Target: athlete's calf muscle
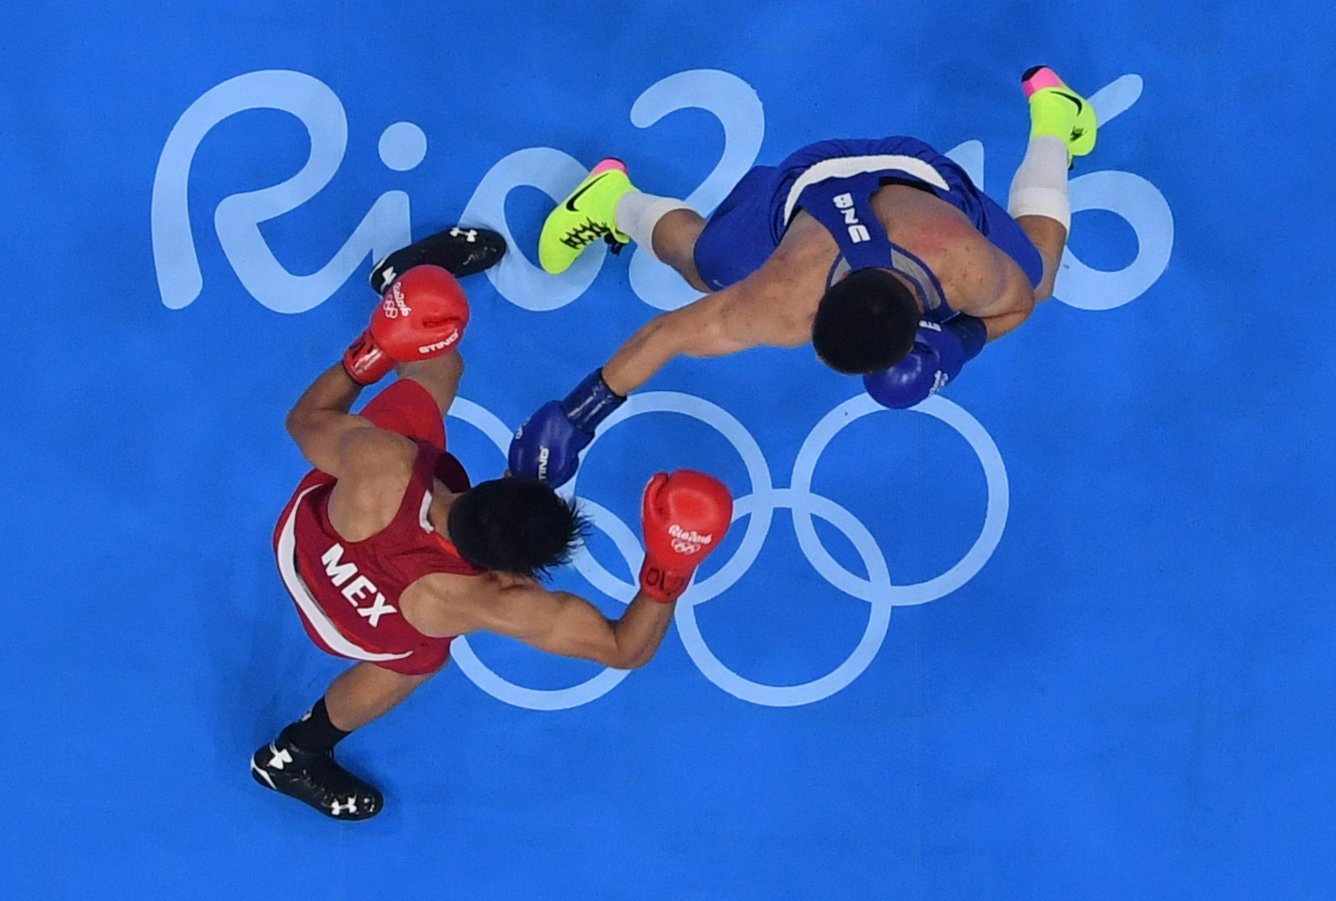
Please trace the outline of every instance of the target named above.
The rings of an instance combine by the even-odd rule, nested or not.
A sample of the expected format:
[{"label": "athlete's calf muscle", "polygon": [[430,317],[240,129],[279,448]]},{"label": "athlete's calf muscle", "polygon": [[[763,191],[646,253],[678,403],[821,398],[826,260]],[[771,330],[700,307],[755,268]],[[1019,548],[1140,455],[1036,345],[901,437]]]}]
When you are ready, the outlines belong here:
[{"label": "athlete's calf muscle", "polygon": [[1040,284],[1035,287],[1033,294],[1035,301],[1041,301],[1049,298],[1052,294],[1058,270],[1068,234],[1067,228],[1061,223],[1053,219],[1041,216],[1029,215],[1017,217],[1016,222],[1039,251],[1044,264],[1044,273]]},{"label": "athlete's calf muscle", "polygon": [[654,226],[651,243],[654,256],[671,266],[695,289],[707,293],[711,290],[703,281],[696,267],[694,256],[695,244],[705,226],[705,221],[695,210],[679,209],[665,214]]}]

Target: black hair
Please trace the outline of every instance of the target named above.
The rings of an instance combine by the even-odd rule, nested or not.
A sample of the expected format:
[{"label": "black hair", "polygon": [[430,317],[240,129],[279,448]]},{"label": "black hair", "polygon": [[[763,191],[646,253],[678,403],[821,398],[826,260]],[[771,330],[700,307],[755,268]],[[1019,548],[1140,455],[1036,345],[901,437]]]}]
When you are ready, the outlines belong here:
[{"label": "black hair", "polygon": [[466,561],[479,568],[527,576],[546,577],[549,569],[567,563],[587,534],[587,521],[572,504],[563,499],[547,484],[534,479],[508,477],[480,483],[457,498],[449,510],[447,525],[450,539]]},{"label": "black hair", "polygon": [[812,343],[820,359],[836,371],[848,374],[866,374],[886,369],[903,359],[912,348],[921,314],[914,293],[889,270],[873,268],[857,270],[828,288],[818,307],[813,326]]}]

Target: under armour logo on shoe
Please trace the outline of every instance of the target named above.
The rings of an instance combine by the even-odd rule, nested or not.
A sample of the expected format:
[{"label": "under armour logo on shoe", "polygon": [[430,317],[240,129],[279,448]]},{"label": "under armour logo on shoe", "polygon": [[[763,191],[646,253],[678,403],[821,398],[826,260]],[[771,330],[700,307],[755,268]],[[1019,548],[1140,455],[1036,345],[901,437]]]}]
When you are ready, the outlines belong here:
[{"label": "under armour logo on shoe", "polygon": [[346,807],[336,800],[331,803],[331,814],[334,816],[339,816],[345,813],[352,814],[357,813],[357,803],[355,798],[349,798],[347,802]]},{"label": "under armour logo on shoe", "polygon": [[292,763],[293,759],[290,753],[287,749],[280,749],[273,745],[270,746],[272,753],[268,766],[278,770],[282,770],[286,764]]},{"label": "under armour logo on shoe", "polygon": [[472,243],[476,241],[477,231],[472,229],[462,229],[458,227],[452,227],[448,234],[453,237],[464,237],[467,242]]}]

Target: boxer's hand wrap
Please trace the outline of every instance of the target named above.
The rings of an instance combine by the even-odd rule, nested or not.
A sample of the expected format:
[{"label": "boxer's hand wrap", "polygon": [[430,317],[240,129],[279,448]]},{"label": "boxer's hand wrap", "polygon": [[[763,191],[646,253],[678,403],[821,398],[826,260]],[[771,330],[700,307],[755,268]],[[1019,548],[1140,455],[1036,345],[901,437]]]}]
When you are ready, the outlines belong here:
[{"label": "boxer's hand wrap", "polygon": [[422,265],[409,270],[393,281],[383,295],[381,303],[373,313],[367,330],[354,341],[344,354],[343,366],[350,378],[362,385],[369,385],[383,377],[398,364],[440,356],[454,348],[469,320],[469,308],[465,294],[453,276],[437,265]]},{"label": "boxer's hand wrap", "polygon": [[940,324],[921,319],[913,348],[907,356],[889,369],[863,376],[864,388],[877,402],[889,408],[902,409],[914,406],[937,392],[958,375],[966,362],[978,354],[987,340],[987,330],[984,321],[965,314],[959,314]]},{"label": "boxer's hand wrap", "polygon": [[601,368],[589,375],[562,402],[552,401],[544,405],[516,431],[508,452],[508,467],[514,476],[540,479],[556,488],[570,480],[578,467],[579,453],[592,441],[596,427],[624,402],[625,398],[615,393],[605,384]]},{"label": "boxer's hand wrap", "polygon": [[727,488],[716,478],[691,470],[680,470],[672,474],[658,473],[649,482],[642,498],[642,524],[646,549],[645,557],[639,576],[641,591],[654,600],[665,603],[675,601],[686,589],[696,568],[721,542],[732,519],[732,498]]}]

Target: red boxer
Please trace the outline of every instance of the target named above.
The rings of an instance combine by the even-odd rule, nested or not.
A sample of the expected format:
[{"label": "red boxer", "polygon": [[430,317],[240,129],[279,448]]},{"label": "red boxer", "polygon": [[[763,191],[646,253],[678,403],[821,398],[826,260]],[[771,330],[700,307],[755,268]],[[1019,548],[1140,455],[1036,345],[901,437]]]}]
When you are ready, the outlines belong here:
[{"label": "red boxer", "polygon": [[[378,789],[342,768],[333,757],[334,746],[351,732],[393,708],[446,663],[452,637],[484,630],[506,635],[553,653],[589,659],[617,668],[641,667],[658,649],[677,600],[704,557],[717,547],[731,520],[731,497],[720,481],[690,470],[653,476],[642,499],[646,552],[639,592],[618,621],[610,621],[584,598],[543,588],[537,577],[568,561],[585,525],[573,507],[541,481],[506,477],[471,486],[463,467],[446,450],[442,417],[454,399],[463,367],[457,346],[470,317],[465,294],[449,271],[430,262],[450,245],[445,232],[391,256],[416,264],[391,279],[367,329],[335,364],[310,386],[287,416],[287,429],[314,469],[303,479],[281,514],[273,537],[278,568],[309,636],[323,650],[358,662],[339,676],[309,712],[255,752],[250,765],[256,781],[340,819],[364,819],[378,813],[384,802]],[[361,389],[395,370],[399,379],[356,415],[349,412]],[[500,240],[495,234],[470,229],[470,242]]]}]

